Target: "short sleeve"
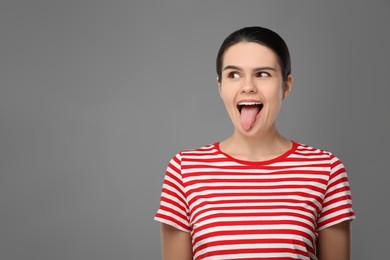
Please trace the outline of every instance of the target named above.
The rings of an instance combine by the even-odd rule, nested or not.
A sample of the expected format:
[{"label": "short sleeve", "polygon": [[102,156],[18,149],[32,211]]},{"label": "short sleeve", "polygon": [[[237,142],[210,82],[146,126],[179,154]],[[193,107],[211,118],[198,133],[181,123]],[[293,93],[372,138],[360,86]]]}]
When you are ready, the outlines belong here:
[{"label": "short sleeve", "polygon": [[351,220],[355,219],[355,214],[352,208],[352,200],[350,187],[349,182],[345,168],[341,161],[336,157],[332,154],[330,154],[330,174],[327,187],[324,198],[321,211],[319,217],[317,224],[317,230],[320,231],[326,228],[347,220]]},{"label": "short sleeve", "polygon": [[160,205],[154,219],[157,221],[170,225],[180,230],[187,232],[191,231],[190,227],[189,218],[189,211],[184,189],[182,178],[181,169],[181,157],[180,153],[171,159],[167,167],[164,179],[163,184],[160,201]]}]

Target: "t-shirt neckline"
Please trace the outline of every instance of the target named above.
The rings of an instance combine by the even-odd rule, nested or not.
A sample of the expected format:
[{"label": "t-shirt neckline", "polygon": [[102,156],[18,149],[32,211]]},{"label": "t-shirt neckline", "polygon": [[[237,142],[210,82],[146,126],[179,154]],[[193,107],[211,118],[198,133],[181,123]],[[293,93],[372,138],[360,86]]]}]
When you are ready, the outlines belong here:
[{"label": "t-shirt neckline", "polygon": [[285,159],[290,155],[295,152],[299,144],[294,141],[291,141],[292,145],[292,147],[288,150],[282,154],[278,156],[268,160],[260,161],[251,161],[239,159],[232,156],[222,151],[219,146],[220,142],[215,142],[213,145],[214,147],[218,152],[219,153],[223,155],[230,160],[233,161],[237,162],[241,164],[254,165],[264,165],[279,162]]}]

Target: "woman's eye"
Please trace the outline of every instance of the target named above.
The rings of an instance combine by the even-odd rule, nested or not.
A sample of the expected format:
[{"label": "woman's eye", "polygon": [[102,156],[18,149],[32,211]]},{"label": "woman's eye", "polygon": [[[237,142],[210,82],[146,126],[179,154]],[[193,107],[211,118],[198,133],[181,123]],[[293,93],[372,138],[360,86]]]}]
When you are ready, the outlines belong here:
[{"label": "woman's eye", "polygon": [[240,78],[240,74],[237,72],[230,72],[228,75],[229,78],[235,79]]},{"label": "woman's eye", "polygon": [[258,77],[267,77],[271,75],[267,72],[259,72],[255,75]]}]

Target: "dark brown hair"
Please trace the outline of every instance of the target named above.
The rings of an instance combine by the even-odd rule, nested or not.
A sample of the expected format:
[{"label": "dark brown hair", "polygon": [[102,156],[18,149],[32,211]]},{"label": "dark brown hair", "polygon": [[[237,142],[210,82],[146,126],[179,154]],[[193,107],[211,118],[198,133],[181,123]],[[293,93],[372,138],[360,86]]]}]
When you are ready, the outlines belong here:
[{"label": "dark brown hair", "polygon": [[291,74],[291,63],[289,51],[287,46],[285,42],[278,34],[271,30],[266,28],[260,27],[245,27],[234,32],[229,35],[223,42],[219,50],[216,61],[216,68],[219,82],[221,79],[223,56],[227,49],[233,45],[242,42],[254,42],[265,46],[269,48],[274,51],[278,58],[281,66],[282,72],[283,80],[287,80],[288,75]]}]

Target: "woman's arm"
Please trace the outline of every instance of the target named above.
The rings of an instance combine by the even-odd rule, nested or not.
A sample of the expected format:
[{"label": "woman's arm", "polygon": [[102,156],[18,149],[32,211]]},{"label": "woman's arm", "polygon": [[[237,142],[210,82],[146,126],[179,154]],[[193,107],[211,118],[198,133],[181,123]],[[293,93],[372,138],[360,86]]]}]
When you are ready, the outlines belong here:
[{"label": "woman's arm", "polygon": [[192,246],[191,237],[189,233],[184,232],[169,225],[161,223],[161,230],[162,252],[162,260],[193,260],[192,253]]},{"label": "woman's arm", "polygon": [[327,228],[319,232],[318,245],[318,249],[317,254],[319,260],[350,260],[350,246],[351,242],[350,229],[350,221],[345,221],[340,223],[333,226]]}]

